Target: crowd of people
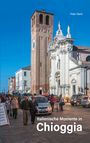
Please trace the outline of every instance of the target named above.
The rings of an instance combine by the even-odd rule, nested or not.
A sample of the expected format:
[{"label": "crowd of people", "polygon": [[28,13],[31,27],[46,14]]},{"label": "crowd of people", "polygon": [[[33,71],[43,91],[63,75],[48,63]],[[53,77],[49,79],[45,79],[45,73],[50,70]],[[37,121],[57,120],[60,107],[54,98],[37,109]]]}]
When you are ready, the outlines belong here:
[{"label": "crowd of people", "polygon": [[58,110],[63,111],[63,107],[65,104],[64,99],[61,94],[59,97],[55,96],[53,94],[49,96],[49,100],[52,108],[52,112],[53,112],[55,107],[57,111],[60,111]]},{"label": "crowd of people", "polygon": [[7,114],[11,116],[15,119],[17,119],[17,114],[19,106],[18,97],[12,96],[14,97],[8,96],[0,96],[0,101],[1,103],[5,103],[6,108],[7,112]]},{"label": "crowd of people", "polygon": [[[35,122],[35,118],[37,111],[37,104],[35,100],[35,98],[33,95],[31,100],[30,101],[28,96],[23,96],[23,98],[20,98],[20,95],[19,97],[15,96],[0,96],[0,103],[5,103],[8,116],[10,116],[14,119],[17,119],[18,111],[18,109],[22,109],[23,113],[23,125],[27,125],[28,123],[28,111],[30,112],[31,122],[33,125]],[[52,112],[53,112],[55,107],[56,107],[56,110],[58,111],[60,111],[58,110],[63,111],[63,106],[65,103],[64,104],[64,100],[61,95],[59,98],[57,98],[53,95],[50,95],[47,97],[50,103],[52,108]]]},{"label": "crowd of people", "polygon": [[22,100],[21,102],[20,97],[14,96],[0,96],[0,103],[5,103],[6,108],[8,116],[10,116],[14,118],[12,119],[17,119],[18,111],[18,109],[22,109],[23,111],[23,125],[27,125],[28,123],[28,111],[30,111],[31,118],[31,122],[33,125],[35,121],[35,117],[37,110],[36,109],[36,105],[34,97],[33,97],[31,101],[30,99],[29,101],[28,96],[24,96],[22,99]]}]

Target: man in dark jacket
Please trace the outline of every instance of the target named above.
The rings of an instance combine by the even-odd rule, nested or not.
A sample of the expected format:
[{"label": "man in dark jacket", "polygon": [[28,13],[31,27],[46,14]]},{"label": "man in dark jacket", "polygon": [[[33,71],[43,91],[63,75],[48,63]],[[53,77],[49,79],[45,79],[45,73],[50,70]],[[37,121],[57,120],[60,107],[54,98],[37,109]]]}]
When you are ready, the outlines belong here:
[{"label": "man in dark jacket", "polygon": [[32,124],[34,124],[35,120],[36,113],[37,111],[36,106],[37,104],[35,100],[35,96],[34,98],[33,96],[32,101],[30,101],[29,105],[30,109],[31,121]]},{"label": "man in dark jacket", "polygon": [[24,99],[21,104],[21,108],[23,109],[23,125],[27,125],[28,121],[28,116],[29,104],[28,97],[26,96],[24,96]]}]

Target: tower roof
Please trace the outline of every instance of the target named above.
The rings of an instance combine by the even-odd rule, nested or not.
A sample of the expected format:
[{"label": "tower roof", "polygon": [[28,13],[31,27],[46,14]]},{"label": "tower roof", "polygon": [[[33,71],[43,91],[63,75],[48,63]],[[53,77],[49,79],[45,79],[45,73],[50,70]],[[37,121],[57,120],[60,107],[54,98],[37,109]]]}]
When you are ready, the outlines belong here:
[{"label": "tower roof", "polygon": [[31,66],[27,66],[27,67],[22,68],[22,70],[31,70]]},{"label": "tower roof", "polygon": [[73,46],[74,50],[76,50],[81,53],[86,53],[90,54],[90,47],[84,46]]},{"label": "tower roof", "polygon": [[35,12],[45,14],[54,15],[54,14],[50,12],[46,12],[45,10],[35,10],[32,15],[31,18],[33,16]]}]

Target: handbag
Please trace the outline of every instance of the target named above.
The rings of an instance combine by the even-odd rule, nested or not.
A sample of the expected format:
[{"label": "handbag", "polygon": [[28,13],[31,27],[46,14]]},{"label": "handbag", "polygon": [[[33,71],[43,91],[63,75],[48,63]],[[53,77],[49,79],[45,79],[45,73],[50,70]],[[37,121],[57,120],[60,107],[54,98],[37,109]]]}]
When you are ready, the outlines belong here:
[{"label": "handbag", "polygon": [[60,102],[59,104],[60,106],[64,106],[65,104],[65,102]]}]

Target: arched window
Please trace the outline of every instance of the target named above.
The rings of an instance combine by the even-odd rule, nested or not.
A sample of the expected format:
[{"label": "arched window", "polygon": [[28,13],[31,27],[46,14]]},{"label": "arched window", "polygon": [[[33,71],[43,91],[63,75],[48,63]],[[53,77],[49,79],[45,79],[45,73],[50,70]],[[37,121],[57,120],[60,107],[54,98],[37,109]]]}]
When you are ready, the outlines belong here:
[{"label": "arched window", "polygon": [[39,16],[39,23],[42,24],[43,24],[43,15],[41,13]]},{"label": "arched window", "polygon": [[58,61],[58,67],[60,70],[60,58]]},{"label": "arched window", "polygon": [[49,25],[49,16],[47,14],[46,19],[46,25]]},{"label": "arched window", "polygon": [[57,63],[57,69],[60,69],[60,58]]}]

